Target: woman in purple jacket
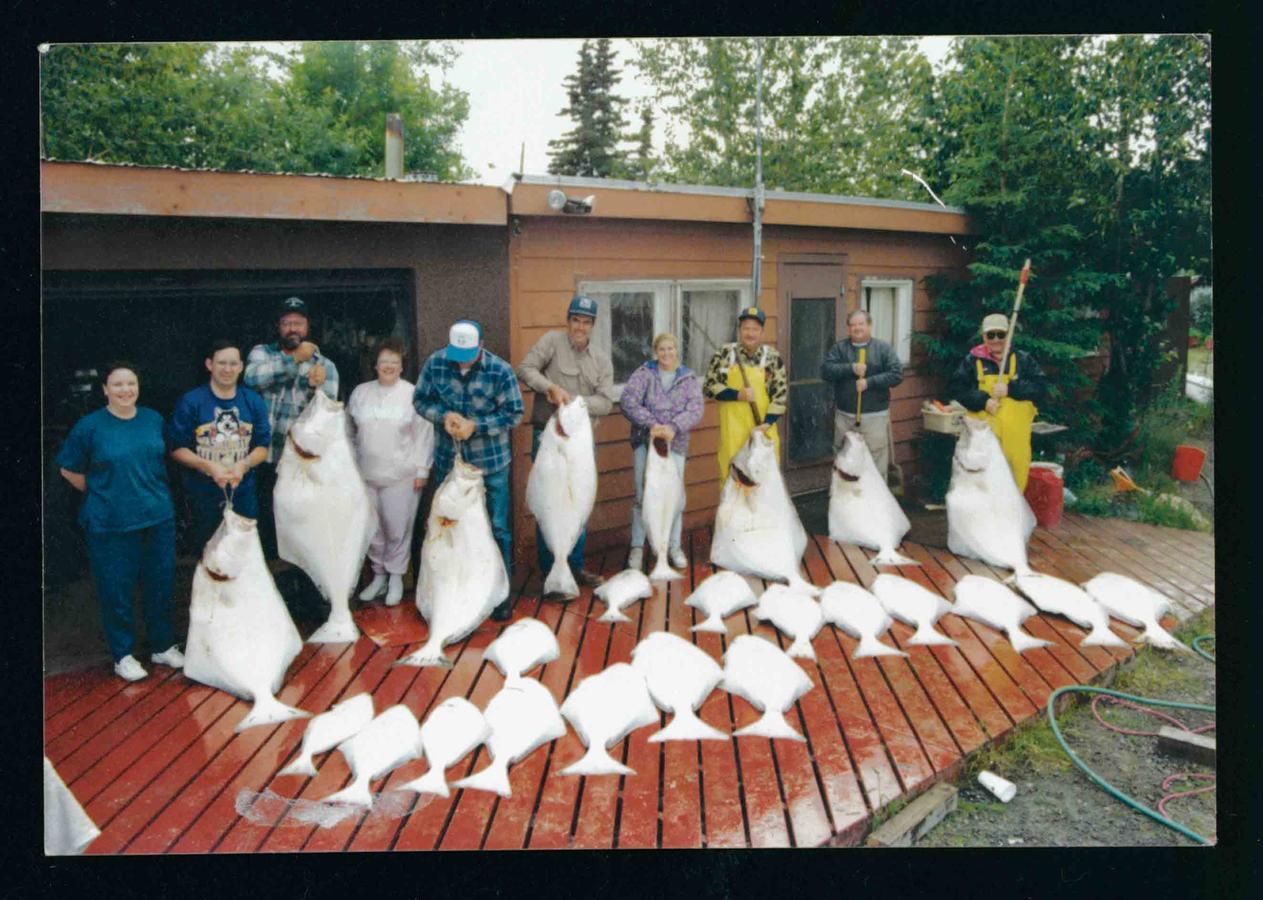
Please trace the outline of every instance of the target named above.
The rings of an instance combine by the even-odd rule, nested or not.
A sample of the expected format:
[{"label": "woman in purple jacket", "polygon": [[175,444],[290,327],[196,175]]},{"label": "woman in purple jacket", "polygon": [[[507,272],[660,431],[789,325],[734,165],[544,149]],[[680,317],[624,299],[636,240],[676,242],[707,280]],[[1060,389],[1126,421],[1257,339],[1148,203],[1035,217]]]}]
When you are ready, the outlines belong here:
[{"label": "woman in purple jacket", "polygon": [[[690,368],[679,364],[678,341],[673,334],[663,333],[656,336],[653,343],[655,357],[638,368],[629,378],[620,400],[622,412],[631,422],[631,441],[634,451],[635,502],[632,510],[631,537],[628,568],[642,568],[645,530],[641,515],[647,449],[650,438],[661,435],[671,442],[669,457],[683,476],[690,430],[698,424],[703,414],[702,382]],[[686,567],[688,563],[681,546],[681,533],[684,504],[682,499],[674,521],[670,540],[669,561],[676,568]]]}]

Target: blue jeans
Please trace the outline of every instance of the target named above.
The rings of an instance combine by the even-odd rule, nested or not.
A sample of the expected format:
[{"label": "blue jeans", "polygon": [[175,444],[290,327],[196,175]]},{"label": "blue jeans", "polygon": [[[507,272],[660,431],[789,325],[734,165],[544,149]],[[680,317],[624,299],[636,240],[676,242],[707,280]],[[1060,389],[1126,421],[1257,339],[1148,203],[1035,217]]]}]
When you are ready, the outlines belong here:
[{"label": "blue jeans", "polygon": [[[572,573],[579,573],[583,567],[587,528],[585,523],[572,550],[568,556],[567,561]],[[552,569],[555,558],[547,546],[541,531],[536,525],[536,543],[541,573],[545,575]],[[535,460],[539,446],[542,432],[541,428],[535,427],[532,434],[531,459]]]},{"label": "blue jeans", "polygon": [[171,519],[146,528],[125,532],[86,533],[88,555],[100,607],[104,632],[111,654],[116,662],[133,653],[132,600],[137,581],[141,583],[144,618],[151,652],[163,652],[175,644],[172,610],[175,552],[175,520]]},{"label": "blue jeans", "polygon": [[[642,517],[642,505],[644,485],[644,477],[647,459],[648,443],[635,446],[633,455],[635,496],[632,514],[630,548],[642,548],[645,542],[645,529]],[[683,493],[675,514],[670,537],[669,550],[681,549],[682,516],[685,506]],[[685,459],[682,455],[672,452],[668,455],[683,478]]]},{"label": "blue jeans", "polygon": [[484,475],[486,500],[493,536],[499,547],[508,577],[512,582],[512,535],[510,517],[511,490],[509,475],[511,466],[505,466],[497,472]]},{"label": "blue jeans", "polygon": [[[186,533],[188,549],[195,556],[199,558],[206,543],[215,533],[222,521],[225,499],[221,493],[212,493],[202,490],[191,489],[186,491],[189,503],[190,517]],[[235,513],[248,518],[259,519],[259,505],[252,481],[249,490],[233,494],[233,508]]]}]

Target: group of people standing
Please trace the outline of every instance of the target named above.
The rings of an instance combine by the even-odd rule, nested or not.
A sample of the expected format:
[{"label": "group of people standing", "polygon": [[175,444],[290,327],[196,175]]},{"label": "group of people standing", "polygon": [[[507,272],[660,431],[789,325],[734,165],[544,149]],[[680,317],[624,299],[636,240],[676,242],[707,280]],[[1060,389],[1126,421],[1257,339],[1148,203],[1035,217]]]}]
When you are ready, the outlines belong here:
[{"label": "group of people standing", "polygon": [[[492,532],[511,577],[510,436],[525,414],[519,380],[533,391],[531,458],[537,454],[542,431],[558,406],[582,395],[594,423],[618,406],[630,424],[635,486],[628,565],[642,567],[645,530],[641,513],[648,442],[661,436],[669,442],[669,458],[683,477],[690,433],[702,419],[705,396],[717,401],[719,416],[718,466],[721,479],[753,429],[764,430],[779,448],[776,422],[787,410],[788,381],[785,363],[776,348],[763,343],[765,313],[756,306],[739,310],[735,340],[716,348],[703,379],[681,362],[681,342],[670,332],[654,336],[651,357],[617,388],[611,358],[590,341],[599,305],[581,294],[568,303],[565,329],[546,333],[515,368],[486,348],[481,323],[462,319],[450,326],[447,346],[426,358],[415,385],[403,378],[404,349],[398,340],[386,340],[375,350],[376,379],[356,386],[347,402],[348,424],[362,475],[375,502],[379,528],[367,554],[373,575],[358,597],[400,603],[405,572],[416,563],[415,521],[459,457],[482,470]],[[85,496],[80,515],[107,642],[119,676],[134,681],[148,674],[133,655],[132,596],[139,583],[152,663],[176,667],[184,664],[173,627],[175,515],[164,462],[168,454],[181,465],[190,511],[188,541],[198,552],[219,525],[225,504],[257,521],[266,558],[277,558],[271,493],[290,427],[318,390],[336,400],[339,371],[309,338],[309,310],[302,298],[290,297],[278,308],[276,341],[253,347],[243,362],[239,345],[226,339],[210,345],[204,361],[210,379],[181,396],[165,426],[161,414],[137,404],[141,386],[135,364],[112,362],[100,374],[107,405],[76,422],[57,458],[62,476]],[[972,414],[991,418],[1022,488],[1030,458],[1030,423],[1046,386],[1039,368],[1026,353],[1013,353],[1005,374],[998,371],[1008,320],[997,314],[984,320],[983,339],[951,378],[951,392]],[[888,342],[872,337],[869,313],[855,309],[847,318],[847,338],[830,348],[820,375],[835,388],[835,450],[848,429],[859,428],[883,476],[890,462],[889,394],[904,376],[898,354]],[[602,579],[584,568],[586,526],[566,560],[580,585],[597,586]],[[672,566],[688,565],[681,543],[683,492],[675,515],[668,552]],[[550,570],[553,556],[537,531],[540,570]],[[491,614],[500,621],[511,616],[511,597]]]}]

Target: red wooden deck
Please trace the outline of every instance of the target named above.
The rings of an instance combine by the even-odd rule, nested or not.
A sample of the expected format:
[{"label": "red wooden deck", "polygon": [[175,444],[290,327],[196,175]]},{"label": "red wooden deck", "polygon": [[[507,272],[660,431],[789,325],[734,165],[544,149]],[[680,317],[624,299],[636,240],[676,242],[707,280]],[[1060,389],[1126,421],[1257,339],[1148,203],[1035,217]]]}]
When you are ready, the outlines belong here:
[{"label": "red wooden deck", "polygon": [[[1019,656],[1000,633],[950,614],[939,625],[960,647],[907,647],[912,630],[896,622],[888,638],[909,652],[909,658],[852,659],[856,641],[828,626],[813,641],[819,660],[806,668],[815,685],[787,715],[806,743],[760,739],[648,744],[653,729],[636,730],[614,753],[637,771],[635,776],[579,778],[554,774],[583,753],[574,732],[539,749],[510,770],[513,798],[463,790],[445,799],[390,790],[425,770],[423,761],[405,765],[376,785],[378,804],[331,827],[303,822],[300,808],[344,786],[350,775],[340,753],[325,754],[314,778],[276,776],[295,751],[305,726],[303,720],[233,733],[250,705],[163,668],[141,683],[126,685],[104,667],[45,679],[45,753],[102,832],[87,853],[175,853],[443,849],[779,847],[858,843],[876,810],[956,773],[968,755],[1040,713],[1052,689],[1097,680],[1133,651],[1078,647],[1083,631],[1062,618],[1042,615],[1027,621],[1027,631],[1055,643]],[[358,613],[366,635],[352,646],[305,646],[291,668],[279,699],[317,713],[355,692],[371,691],[378,710],[403,701],[422,719],[439,701],[460,694],[482,708],[504,682],[481,653],[503,626],[492,621],[450,651],[452,669],[393,667],[391,663],[417,646],[424,630],[408,604],[391,610],[376,606]],[[628,610],[634,621],[612,627],[595,619],[604,608],[587,593],[569,605],[541,604],[526,590],[531,572],[519,573],[515,617],[535,615],[557,631],[562,657],[536,674],[560,702],[579,679],[627,659],[639,638],[664,628],[690,639],[718,660],[734,636],[753,631],[787,647],[787,639],[746,613],[728,619],[729,636],[688,632],[697,615],[681,601],[708,572],[708,531],[696,531],[686,537],[693,565],[689,577]],[[1172,598],[1179,619],[1214,603],[1213,541],[1209,535],[1069,515],[1056,531],[1037,530],[1030,546],[1032,567],[1078,582],[1108,568],[1144,580]],[[817,537],[809,545],[804,565],[813,583],[848,580],[867,585],[875,575],[867,552]],[[906,543],[903,551],[923,564],[899,572],[950,597],[953,583],[969,572],[1002,577],[984,564],[937,549]],[[758,718],[747,702],[716,689],[701,709],[702,718],[728,732]],[[621,569],[626,552],[609,552],[589,562],[608,574]],[[449,770],[451,781],[485,764],[482,752]],[[1136,633],[1115,621],[1119,634]]]}]

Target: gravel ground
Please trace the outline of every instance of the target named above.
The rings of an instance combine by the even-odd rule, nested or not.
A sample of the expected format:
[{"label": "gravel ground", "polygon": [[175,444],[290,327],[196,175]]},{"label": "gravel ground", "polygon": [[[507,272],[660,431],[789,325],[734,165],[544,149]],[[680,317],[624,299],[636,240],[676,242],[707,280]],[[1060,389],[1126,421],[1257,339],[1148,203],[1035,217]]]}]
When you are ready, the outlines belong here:
[{"label": "gravel ground", "polygon": [[[974,771],[959,781],[958,810],[933,829],[917,846],[934,847],[1078,847],[1101,846],[1188,847],[1195,842],[1133,810],[1106,793],[1072,765],[1059,748],[1046,724],[1032,727],[982,764],[1017,784],[1017,795],[1008,805],[998,802],[977,782]],[[1159,751],[1156,737],[1123,735],[1104,728],[1093,715],[1087,694],[1084,699],[1057,719],[1069,746],[1104,780],[1153,810],[1163,796],[1162,781],[1171,774],[1215,770]],[[1116,679],[1112,689],[1139,696],[1215,705],[1215,666],[1198,656],[1146,649]],[[1167,802],[1167,813],[1173,820],[1214,841],[1216,831],[1215,791]],[[1098,706],[1104,720],[1134,730],[1155,731],[1166,722],[1103,701]],[[1166,712],[1193,728],[1214,722],[1214,713],[1172,709]],[[1188,638],[1213,629],[1213,622],[1193,631]],[[1195,782],[1183,787],[1173,784],[1170,793],[1205,783]],[[1214,643],[1204,648],[1213,653]]]}]

